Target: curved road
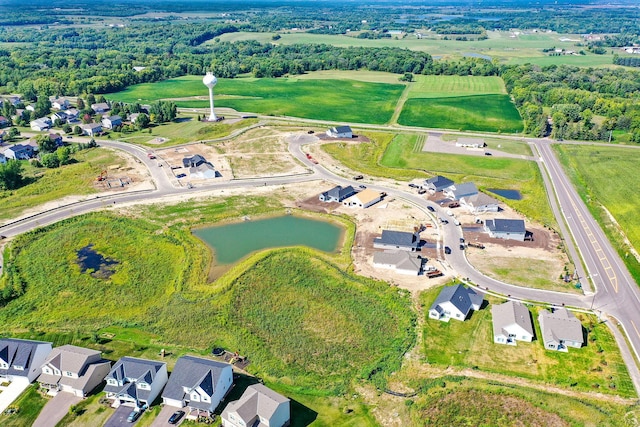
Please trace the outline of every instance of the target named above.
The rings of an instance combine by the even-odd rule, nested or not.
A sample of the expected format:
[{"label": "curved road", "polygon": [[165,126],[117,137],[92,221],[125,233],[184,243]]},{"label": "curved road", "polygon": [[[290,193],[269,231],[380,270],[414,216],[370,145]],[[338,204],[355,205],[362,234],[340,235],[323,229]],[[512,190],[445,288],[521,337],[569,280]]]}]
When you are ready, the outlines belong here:
[{"label": "curved road", "polygon": [[[545,166],[563,216],[584,261],[589,276],[596,286],[596,293],[592,296],[576,295],[514,286],[485,276],[468,263],[463,251],[454,251],[444,259],[460,276],[484,289],[523,300],[595,310],[615,317],[621,322],[637,356],[640,348],[640,291],[618,256],[570,183],[553,152],[548,141],[528,139],[540,155],[539,161]],[[281,185],[314,180],[326,180],[340,184],[357,186],[357,182],[340,177],[310,161],[302,150],[303,146],[312,142],[302,135],[288,145],[293,156],[310,169],[311,173],[292,176],[237,180],[218,182],[192,189],[176,188],[168,175],[169,167],[157,167],[161,159],[152,160],[147,157],[148,149],[126,143],[111,141],[99,141],[99,145],[125,151],[146,165],[157,189],[106,196],[97,196],[93,199],[78,202],[0,226],[0,234],[10,237],[73,216],[108,207],[115,203],[158,200],[165,196],[191,192],[205,192],[230,188],[242,188],[269,185]],[[428,206],[434,207],[438,216],[445,216],[444,210],[439,206],[415,194],[371,184],[370,188],[385,192],[391,197],[402,198],[421,208],[429,216]],[[463,229],[451,223],[442,225],[443,245],[457,249]],[[635,362],[626,349],[626,343],[621,335],[617,333],[616,337],[621,348],[637,391],[640,390],[640,375]],[[577,266],[581,270],[579,260],[574,257]],[[558,218],[558,223],[563,224],[563,218]]]}]

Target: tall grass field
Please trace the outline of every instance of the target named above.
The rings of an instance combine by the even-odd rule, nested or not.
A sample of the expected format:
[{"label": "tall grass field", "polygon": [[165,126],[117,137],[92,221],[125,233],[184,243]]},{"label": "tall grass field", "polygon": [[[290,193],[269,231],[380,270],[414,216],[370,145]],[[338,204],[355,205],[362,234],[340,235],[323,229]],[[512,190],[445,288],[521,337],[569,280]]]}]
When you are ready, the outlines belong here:
[{"label": "tall grass field", "polygon": [[[390,84],[337,79],[314,80],[293,78],[263,79],[248,78],[220,79],[215,89],[215,105],[219,107],[229,107],[241,112],[249,112],[277,116],[281,115],[322,120],[383,124],[391,118],[397,102],[405,86],[401,84]],[[173,99],[179,107],[192,108],[205,108],[209,106],[207,89],[202,83],[202,76],[186,76],[161,82],[136,85],[117,93],[106,95],[110,99],[115,101],[148,103],[160,99]]]}]

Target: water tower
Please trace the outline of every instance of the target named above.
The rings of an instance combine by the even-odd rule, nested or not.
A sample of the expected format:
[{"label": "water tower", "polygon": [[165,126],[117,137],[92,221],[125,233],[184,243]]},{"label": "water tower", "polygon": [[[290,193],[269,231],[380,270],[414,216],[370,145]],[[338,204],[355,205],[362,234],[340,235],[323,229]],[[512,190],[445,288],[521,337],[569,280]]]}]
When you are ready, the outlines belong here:
[{"label": "water tower", "polygon": [[213,89],[213,88],[217,83],[217,79],[211,72],[207,72],[203,79],[204,85],[208,87],[209,91],[210,105],[210,115],[207,121],[217,121],[217,118],[214,112]]}]

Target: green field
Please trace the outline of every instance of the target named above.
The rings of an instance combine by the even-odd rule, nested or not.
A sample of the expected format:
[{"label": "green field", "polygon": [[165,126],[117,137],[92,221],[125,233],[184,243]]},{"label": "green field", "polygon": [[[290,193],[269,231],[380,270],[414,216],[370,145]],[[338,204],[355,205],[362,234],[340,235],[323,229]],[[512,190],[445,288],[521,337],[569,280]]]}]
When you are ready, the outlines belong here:
[{"label": "green field", "polygon": [[[335,255],[322,255],[312,250],[292,249],[258,253],[239,263],[213,284],[206,281],[210,255],[208,249],[190,233],[190,228],[183,221],[185,210],[197,220],[223,218],[232,212],[238,214],[250,209],[252,216],[276,203],[267,200],[242,197],[205,203],[143,209],[139,214],[149,220],[98,213],[78,217],[20,236],[10,250],[11,266],[1,280],[24,294],[12,300],[0,310],[1,333],[16,333],[24,330],[45,328],[51,333],[99,334],[94,343],[103,338],[135,343],[139,354],[166,344],[175,354],[180,347],[204,351],[214,345],[238,351],[252,360],[249,370],[298,391],[332,393],[343,392],[357,378],[383,385],[388,373],[400,366],[401,356],[414,342],[413,319],[408,294],[400,294],[385,283],[343,273],[349,262],[349,248]],[[110,277],[96,277],[79,269],[76,252],[90,243],[100,255],[117,262]],[[351,224],[347,243],[353,240],[353,228]],[[172,215],[180,215],[178,223],[172,224]]]},{"label": "green field", "polygon": [[[579,313],[575,313],[588,331],[587,345],[579,349],[571,349],[566,353],[545,350],[541,341],[537,339],[531,343],[519,342],[514,346],[494,344],[491,317],[491,305],[477,312],[473,312],[470,318],[463,322],[453,320],[447,323],[431,319],[425,314],[423,334],[424,350],[426,361],[436,365],[465,367],[530,379],[582,391],[596,391],[606,394],[615,394],[630,397],[636,396],[634,388],[613,336],[606,325],[597,321],[596,316],[589,316]],[[420,295],[421,304],[426,312],[441,289],[432,289]],[[537,316],[538,306],[532,309],[536,337],[541,337]],[[492,303],[502,303],[502,300],[491,300]]]},{"label": "green field", "polygon": [[[238,78],[234,79],[220,79],[215,89],[217,107],[228,107],[243,112],[251,112],[275,116],[281,115],[324,120],[382,124],[391,118],[397,102],[405,86],[401,84],[389,84],[344,80],[317,80],[290,78],[271,79]],[[206,96],[207,92],[199,76],[188,76],[155,83],[143,84],[132,86],[121,92],[107,95],[110,100],[126,102],[150,102],[160,99],[174,99],[179,107],[192,108],[203,108],[209,106],[208,99],[193,100],[188,98]]]},{"label": "green field", "polygon": [[438,36],[431,36],[426,31],[422,33],[430,36],[419,40],[413,34],[407,34],[405,38],[361,39],[347,35],[327,35],[285,31],[278,34],[282,37],[274,43],[271,38],[274,33],[239,32],[224,34],[218,38],[222,41],[256,40],[262,43],[273,43],[283,45],[300,44],[327,44],[340,47],[394,47],[426,52],[437,58],[455,59],[472,54],[486,55],[502,63],[509,64],[531,63],[538,65],[557,65],[566,64],[580,66],[601,66],[612,67],[612,54],[598,55],[593,54],[579,55],[549,56],[541,50],[553,47],[579,52],[585,48],[578,45],[582,40],[580,35],[549,33],[523,33],[516,35],[507,31],[487,31],[488,40],[466,41],[446,40]]},{"label": "green field", "polygon": [[[630,251],[640,249],[640,217],[637,210],[640,205],[640,195],[631,190],[640,187],[640,178],[636,177],[632,172],[640,160],[640,151],[631,147],[557,144],[553,146],[568,175],[576,187],[592,213],[601,225],[629,268],[636,281],[640,284],[640,264]],[[608,213],[616,219],[614,223]]]},{"label": "green field", "polygon": [[408,98],[435,98],[458,97],[476,95],[485,95],[506,94],[506,91],[503,80],[499,77],[467,76],[454,76],[416,75],[414,82],[410,84]]},{"label": "green field", "polygon": [[413,98],[407,100],[397,122],[402,125],[446,129],[514,133],[523,131],[523,124],[520,115],[508,95],[475,95],[471,96],[433,98]]},{"label": "green field", "polygon": [[0,219],[16,218],[27,209],[71,195],[85,195],[97,192],[94,186],[96,176],[110,165],[116,164],[122,161],[113,151],[99,148],[80,151],[72,156],[77,162],[54,169],[36,168],[24,160],[25,176],[29,183],[21,188],[11,191],[0,191],[0,203],[2,207],[0,211]]}]

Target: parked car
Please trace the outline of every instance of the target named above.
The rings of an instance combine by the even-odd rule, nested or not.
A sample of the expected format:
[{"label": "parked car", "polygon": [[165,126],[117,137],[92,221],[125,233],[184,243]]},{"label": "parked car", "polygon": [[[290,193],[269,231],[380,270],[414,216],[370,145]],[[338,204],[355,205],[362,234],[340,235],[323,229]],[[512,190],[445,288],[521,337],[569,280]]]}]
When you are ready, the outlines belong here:
[{"label": "parked car", "polygon": [[465,243],[465,239],[463,238],[461,238],[459,239],[461,244],[464,244]]},{"label": "parked car", "polygon": [[451,254],[451,248],[447,246],[445,246],[444,249],[445,254]]},{"label": "parked car", "polygon": [[171,415],[171,416],[168,421],[169,424],[177,424],[180,420],[185,414],[185,412],[180,410],[175,412]]},{"label": "parked car", "polygon": [[464,244],[460,244],[460,250],[464,250],[465,249],[465,245]]},{"label": "parked car", "polygon": [[306,133],[310,134],[314,134],[316,132],[314,130],[310,130]]},{"label": "parked car", "polygon": [[431,212],[435,212],[435,209],[431,206],[427,206],[427,209]]},{"label": "parked car", "polygon": [[409,183],[408,186],[412,188],[418,188],[418,185],[413,183]]},{"label": "parked car", "polygon": [[357,175],[352,178],[355,180],[361,180],[363,179],[363,175]]},{"label": "parked car", "polygon": [[444,224],[448,224],[448,220],[444,218],[440,218],[441,223]]},{"label": "parked car", "polygon": [[485,154],[484,152],[485,156],[490,156],[493,154],[489,152],[485,152]]},{"label": "parked car", "polygon": [[364,189],[368,188],[364,185],[359,185],[359,188]]},{"label": "parked car", "polygon": [[127,422],[132,423],[136,421],[140,416],[142,413],[142,411],[140,410],[133,410],[129,415],[127,419]]}]

